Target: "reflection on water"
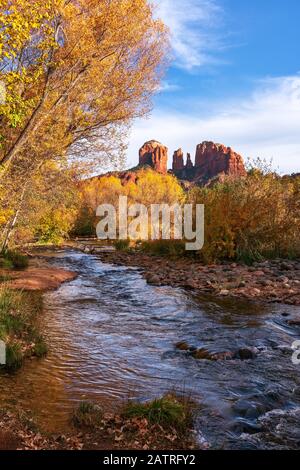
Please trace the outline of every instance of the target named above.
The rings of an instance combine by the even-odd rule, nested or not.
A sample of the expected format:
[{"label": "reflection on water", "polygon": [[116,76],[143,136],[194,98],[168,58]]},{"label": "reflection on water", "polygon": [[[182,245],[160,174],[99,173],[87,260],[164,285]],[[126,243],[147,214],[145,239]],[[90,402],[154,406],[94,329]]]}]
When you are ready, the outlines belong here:
[{"label": "reflection on water", "polygon": [[[290,355],[285,352],[294,340],[295,330],[286,327],[281,314],[294,311],[292,307],[281,306],[262,307],[246,302],[233,302],[227,299],[221,301],[204,297],[195,297],[179,289],[148,286],[136,269],[108,265],[102,263],[94,256],[69,251],[55,254],[48,260],[51,264],[68,268],[81,273],[77,279],[46,295],[43,323],[49,346],[49,354],[45,359],[28,361],[22,370],[12,376],[0,376],[0,398],[2,402],[18,402],[35,413],[39,422],[47,429],[58,431],[66,426],[70,412],[79,400],[98,400],[109,409],[113,409],[116,401],[134,397],[141,399],[155,397],[170,389],[184,390],[193,395],[201,404],[199,423],[209,441],[218,446],[233,439],[235,426],[231,423],[238,423],[242,416],[240,400],[267,400],[270,389],[275,388],[279,398],[271,406],[285,408],[297,403],[296,399],[291,400],[292,391],[300,382],[300,368],[292,364]],[[193,346],[206,348],[213,352],[233,350],[243,347],[259,347],[261,352],[254,361],[197,361],[183,352],[176,351],[173,344],[182,340]],[[250,427],[252,417],[247,421]]]}]

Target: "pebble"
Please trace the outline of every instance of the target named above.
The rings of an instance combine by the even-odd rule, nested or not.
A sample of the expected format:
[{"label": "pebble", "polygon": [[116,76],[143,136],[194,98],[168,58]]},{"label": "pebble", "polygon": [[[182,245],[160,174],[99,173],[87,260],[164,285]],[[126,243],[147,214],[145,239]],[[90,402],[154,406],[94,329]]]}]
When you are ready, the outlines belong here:
[{"label": "pebble", "polygon": [[253,274],[253,275],[258,277],[263,276],[265,275],[264,271],[260,270],[256,270],[258,271],[254,271]]},{"label": "pebble", "polygon": [[279,276],[277,279],[278,281],[283,283],[286,284],[289,282],[289,278],[285,276]]},{"label": "pebble", "polygon": [[271,280],[267,279],[263,279],[259,281],[260,284],[265,287],[270,286],[274,283]]},{"label": "pebble", "polygon": [[223,296],[228,296],[230,292],[230,291],[226,289],[222,289],[220,292],[220,295]]},{"label": "pebble", "polygon": [[261,292],[261,290],[257,288],[253,288],[251,291],[252,294],[255,295],[259,295]]}]

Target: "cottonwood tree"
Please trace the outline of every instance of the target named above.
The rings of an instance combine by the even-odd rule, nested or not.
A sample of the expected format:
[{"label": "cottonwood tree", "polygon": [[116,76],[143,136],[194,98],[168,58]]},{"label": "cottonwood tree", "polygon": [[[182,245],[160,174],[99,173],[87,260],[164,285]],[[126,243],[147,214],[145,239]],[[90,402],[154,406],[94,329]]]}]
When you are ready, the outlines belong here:
[{"label": "cottonwood tree", "polygon": [[[134,118],[144,115],[150,110],[152,94],[157,90],[163,71],[168,49],[168,35],[165,27],[160,20],[155,18],[153,7],[145,0],[0,0],[0,80],[5,83],[7,92],[5,104],[0,105],[0,179],[4,190],[9,181],[15,188],[16,200],[20,199],[24,185],[28,185],[35,172],[45,161],[72,158],[83,164],[87,160],[105,155],[112,157],[118,154],[118,148],[114,143]],[[96,145],[100,146],[100,153],[93,151]],[[4,204],[14,205],[10,197]]]}]

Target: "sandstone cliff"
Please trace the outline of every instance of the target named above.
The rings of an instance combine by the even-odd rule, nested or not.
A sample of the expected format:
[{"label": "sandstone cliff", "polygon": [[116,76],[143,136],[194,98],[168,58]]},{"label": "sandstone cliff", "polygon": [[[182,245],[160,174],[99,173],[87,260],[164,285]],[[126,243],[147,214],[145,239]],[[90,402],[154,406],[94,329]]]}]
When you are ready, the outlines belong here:
[{"label": "sandstone cliff", "polygon": [[225,175],[233,177],[241,177],[246,175],[246,171],[242,157],[230,148],[223,145],[205,141],[198,145],[196,149],[195,164],[194,166],[189,153],[187,156],[187,160],[186,164],[179,168],[178,161],[178,156],[175,151],[173,165],[173,172],[179,179],[183,179],[200,184],[205,184],[208,182],[217,178],[222,179]]},{"label": "sandstone cliff", "polygon": [[152,140],[147,142],[143,145],[139,151],[139,165],[141,166],[148,165],[158,172],[164,174],[166,174],[168,170],[167,166],[168,164],[168,149],[160,143],[154,140]]},{"label": "sandstone cliff", "polygon": [[[223,181],[226,176],[237,178],[245,176],[246,172],[242,156],[237,153],[230,147],[212,142],[205,141],[196,146],[195,164],[193,164],[190,153],[187,154],[186,162],[185,162],[183,150],[181,148],[175,151],[173,155],[172,169],[169,172],[177,177],[181,181],[183,186],[188,188],[195,184],[200,185],[207,185],[212,184],[217,181]],[[139,162],[138,166],[129,170],[109,173],[121,179],[123,186],[131,182],[136,183],[138,178],[138,170],[145,166],[148,166],[159,173],[164,174],[168,173],[168,148],[162,144],[155,140],[150,140],[143,145],[139,151]]]}]

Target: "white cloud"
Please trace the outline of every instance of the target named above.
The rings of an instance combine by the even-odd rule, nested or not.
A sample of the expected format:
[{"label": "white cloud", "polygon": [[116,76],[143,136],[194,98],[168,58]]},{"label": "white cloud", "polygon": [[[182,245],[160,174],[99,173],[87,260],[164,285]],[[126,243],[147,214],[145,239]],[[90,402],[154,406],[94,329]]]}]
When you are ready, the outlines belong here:
[{"label": "white cloud", "polygon": [[158,93],[167,92],[171,92],[178,91],[182,88],[180,86],[174,83],[172,83],[168,81],[163,81],[157,91]]},{"label": "white cloud", "polygon": [[220,23],[219,21],[222,10],[215,0],[157,0],[158,15],[170,29],[172,37],[171,41],[175,57],[175,64],[188,70],[207,64],[215,63],[216,59],[211,52],[218,49],[219,35],[217,27]]},{"label": "white cloud", "polygon": [[133,128],[128,155],[128,164],[133,165],[137,164],[138,150],[145,141],[152,139],[159,140],[169,147],[169,165],[174,150],[180,147],[194,155],[196,145],[204,140],[212,140],[232,147],[246,158],[259,156],[268,159],[273,158],[274,165],[284,172],[300,172],[300,75],[288,77],[272,78],[258,82],[254,92],[248,97],[241,101],[232,100],[232,104],[216,103],[212,115],[204,111],[193,115],[166,109],[156,109],[148,120],[139,120]]}]

